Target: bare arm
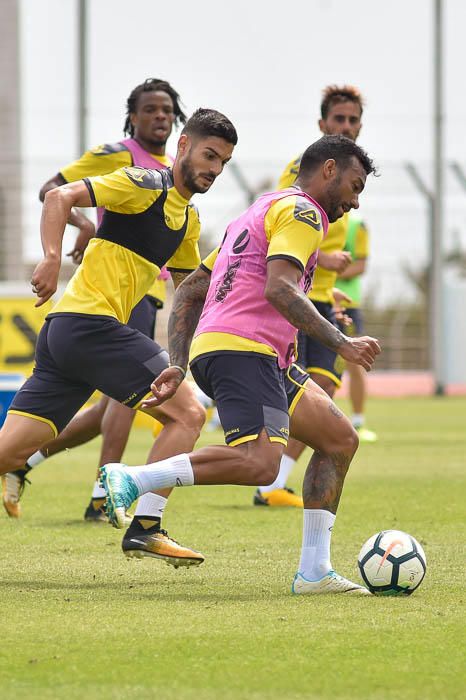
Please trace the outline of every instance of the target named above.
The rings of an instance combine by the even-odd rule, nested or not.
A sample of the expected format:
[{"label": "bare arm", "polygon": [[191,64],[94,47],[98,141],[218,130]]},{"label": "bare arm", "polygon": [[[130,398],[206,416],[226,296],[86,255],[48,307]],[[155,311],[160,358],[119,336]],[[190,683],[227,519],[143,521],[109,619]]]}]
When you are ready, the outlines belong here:
[{"label": "bare arm", "polygon": [[[68,254],[76,264],[80,263],[82,259],[84,251],[89,241],[95,234],[95,227],[94,223],[75,207],[72,208],[68,217],[67,223],[78,228],[79,232],[73,249]],[[40,201],[44,202],[47,192],[57,187],[67,184],[61,175],[57,174],[46,182],[42,187],[39,193],[39,197]]]},{"label": "bare arm", "polygon": [[41,220],[41,237],[44,254],[44,259],[36,266],[31,279],[33,290],[39,298],[35,306],[43,305],[56,292],[61,261],[62,241],[65,228],[72,206],[88,207],[93,205],[87,188],[83,181],[77,181],[51,190],[46,193]]},{"label": "bare arm", "polygon": [[338,275],[342,279],[351,279],[364,273],[366,268],[366,259],[361,258],[351,262],[349,266],[342,272]]},{"label": "bare arm", "polygon": [[193,336],[201,315],[210,282],[210,274],[200,267],[189,275],[176,290],[168,323],[168,342],[171,367],[163,371],[154,381],[151,387],[155,397],[144,402],[143,407],[158,405],[172,396],[183,380],[188,365],[189,351]]},{"label": "bare arm", "polygon": [[323,318],[298,285],[301,273],[297,266],[286,260],[271,260],[267,266],[267,281],[265,291],[266,298],[291,324],[317,340],[339,354],[345,359],[351,362],[362,365],[368,371],[380,350],[377,340],[366,336],[359,338],[349,338]]}]

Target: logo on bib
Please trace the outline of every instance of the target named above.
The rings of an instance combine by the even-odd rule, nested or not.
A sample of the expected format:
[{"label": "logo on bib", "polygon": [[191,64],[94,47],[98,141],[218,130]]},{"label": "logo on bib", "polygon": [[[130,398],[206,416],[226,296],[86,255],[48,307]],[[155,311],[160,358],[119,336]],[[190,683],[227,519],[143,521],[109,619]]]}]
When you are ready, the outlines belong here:
[{"label": "logo on bib", "polygon": [[249,234],[248,229],[245,229],[237,238],[233,244],[232,249],[235,254],[241,254],[246,248],[250,242],[250,238]]}]

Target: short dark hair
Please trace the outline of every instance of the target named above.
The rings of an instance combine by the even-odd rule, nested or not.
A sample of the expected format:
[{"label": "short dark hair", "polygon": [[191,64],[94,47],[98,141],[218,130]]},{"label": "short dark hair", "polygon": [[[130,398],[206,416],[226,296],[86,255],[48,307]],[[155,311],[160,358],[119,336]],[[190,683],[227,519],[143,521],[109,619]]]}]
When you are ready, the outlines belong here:
[{"label": "short dark hair", "polygon": [[233,145],[237,144],[238,138],[236,130],[231,121],[223,114],[213,109],[199,108],[193,114],[186,123],[181,133],[193,136],[197,136],[204,138],[211,136],[216,136],[221,138]]},{"label": "short dark hair", "polygon": [[315,169],[329,159],[334,159],[337,165],[345,170],[349,165],[352,157],[356,157],[363,167],[367,175],[371,173],[376,174],[376,169],[374,163],[363,149],[352,140],[342,135],[325,135],[308,147],[302,155],[298,176],[311,174]]},{"label": "short dark hair", "polygon": [[175,118],[174,122],[177,127],[180,123],[185,124],[187,118],[181,107],[181,100],[177,91],[165,80],[156,78],[150,78],[134,88],[127,99],[126,108],[126,120],[124,124],[123,134],[129,134],[132,138],[134,135],[134,128],[131,122],[131,114],[135,113],[137,109],[137,103],[140,95],[145,92],[152,92],[159,91],[167,93],[172,99]]},{"label": "short dark hair", "polygon": [[357,87],[350,85],[337,86],[336,84],[325,87],[322,93],[321,112],[322,119],[327,119],[330,108],[335,104],[351,101],[359,105],[361,116],[363,111],[364,101],[361,93]]}]

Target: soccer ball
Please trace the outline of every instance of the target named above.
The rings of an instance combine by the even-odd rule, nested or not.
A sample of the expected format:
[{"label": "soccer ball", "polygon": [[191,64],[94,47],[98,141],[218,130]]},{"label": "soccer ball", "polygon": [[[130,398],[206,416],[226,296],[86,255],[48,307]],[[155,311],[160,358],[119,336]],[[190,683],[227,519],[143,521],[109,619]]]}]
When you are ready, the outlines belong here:
[{"label": "soccer ball", "polygon": [[418,588],[424,578],[426,570],[426,558],[423,549],[414,537],[404,532],[396,530],[386,530],[373,535],[362,547],[358,557],[358,564],[362,578],[370,591],[375,594],[384,595],[408,595]]}]

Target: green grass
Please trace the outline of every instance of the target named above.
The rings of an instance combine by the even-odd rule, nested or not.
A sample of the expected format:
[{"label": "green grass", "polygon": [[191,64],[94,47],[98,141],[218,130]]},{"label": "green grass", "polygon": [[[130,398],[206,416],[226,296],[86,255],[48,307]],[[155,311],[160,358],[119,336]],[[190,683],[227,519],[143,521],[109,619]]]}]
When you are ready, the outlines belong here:
[{"label": "green grass", "polygon": [[[409,700],[464,697],[466,660],[465,656],[464,575],[466,456],[466,399],[373,400],[370,405],[371,427],[379,432],[380,440],[376,445],[362,445],[349,475],[333,536],[333,565],[343,574],[357,578],[356,559],[361,544],[379,529],[400,528],[414,535],[423,543],[428,561],[426,579],[413,597],[356,599],[291,597],[290,586],[299,558],[302,519],[299,511],[252,508],[252,488],[208,487],[176,490],[166,511],[165,525],[174,537],[204,552],[207,561],[197,570],[174,570],[154,560],[127,561],[120,552],[121,533],[108,527],[84,523],[81,519],[90,491],[99,442],[51,459],[38,468],[24,498],[24,517],[18,523],[1,516],[2,547],[0,576],[2,633],[0,657],[0,695],[2,699],[130,700],[134,698],[169,700],[296,699],[357,698]],[[129,463],[142,463],[151,441],[147,430],[134,430],[126,457]],[[305,460],[294,472],[291,484],[299,488]],[[211,442],[213,436],[203,435],[202,443]]]}]

